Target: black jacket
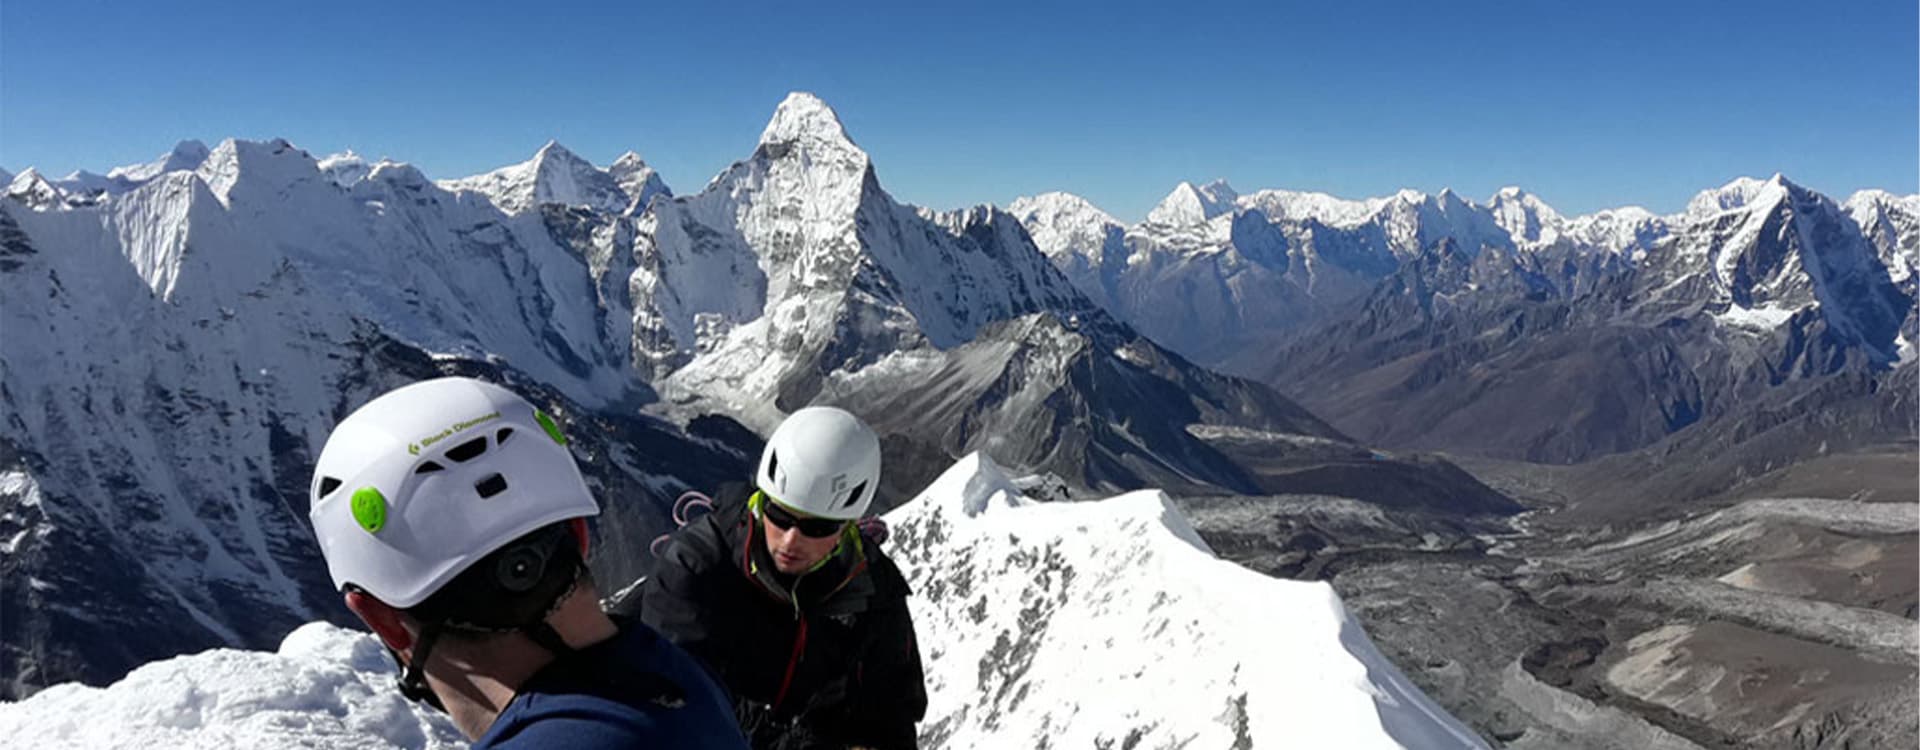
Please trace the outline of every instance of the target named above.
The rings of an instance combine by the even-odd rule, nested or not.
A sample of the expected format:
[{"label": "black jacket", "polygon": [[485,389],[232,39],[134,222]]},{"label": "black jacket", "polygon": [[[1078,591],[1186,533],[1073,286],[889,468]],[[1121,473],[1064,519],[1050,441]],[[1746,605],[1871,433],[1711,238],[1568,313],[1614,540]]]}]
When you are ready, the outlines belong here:
[{"label": "black jacket", "polygon": [[923,672],[906,598],[910,589],[896,566],[868,538],[848,537],[825,566],[795,579],[775,573],[758,523],[748,511],[744,488],[727,488],[715,499],[716,510],[675,532],[641,589],[615,607],[630,612],[706,663],[735,695],[737,714],[754,747],[779,749],[868,747],[880,750],[917,747],[916,726],[927,705]]}]

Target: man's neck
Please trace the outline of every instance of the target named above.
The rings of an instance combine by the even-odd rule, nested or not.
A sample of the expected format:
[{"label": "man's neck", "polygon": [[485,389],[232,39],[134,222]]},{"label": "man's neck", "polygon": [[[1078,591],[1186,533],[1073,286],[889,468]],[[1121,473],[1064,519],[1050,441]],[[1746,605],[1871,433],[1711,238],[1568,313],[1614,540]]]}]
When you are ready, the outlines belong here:
[{"label": "man's neck", "polygon": [[[558,657],[522,634],[515,633],[482,643],[445,648],[444,656],[436,649],[434,661],[445,660],[454,680],[439,680],[430,671],[429,676],[451,719],[469,739],[477,739],[486,733],[525,683]],[[570,648],[582,649],[615,637],[619,627],[599,609],[597,592],[591,585],[582,585],[547,620]]]}]

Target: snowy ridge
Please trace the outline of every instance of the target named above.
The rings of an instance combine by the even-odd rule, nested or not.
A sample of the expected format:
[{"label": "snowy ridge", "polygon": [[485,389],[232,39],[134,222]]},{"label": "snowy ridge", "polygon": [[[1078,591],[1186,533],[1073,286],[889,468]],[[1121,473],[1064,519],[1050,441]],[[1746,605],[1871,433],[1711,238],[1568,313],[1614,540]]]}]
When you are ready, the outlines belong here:
[{"label": "snowy ridge", "polygon": [[1007,210],[1025,225],[1037,246],[1058,262],[1061,255],[1077,255],[1096,265],[1100,264],[1111,230],[1125,228],[1122,223],[1083,198],[1065,192],[1052,192],[1018,199],[1009,205]]},{"label": "snowy ridge", "polygon": [[1763,202],[1776,201],[1784,197],[1780,183],[1784,180],[1778,172],[1771,179],[1763,180],[1745,176],[1737,178],[1719,188],[1703,191],[1690,200],[1683,215],[1697,220],[1710,217],[1718,213],[1746,208]]},{"label": "snowy ridge", "polygon": [[635,152],[629,151],[622,154],[607,170],[621,189],[632,200],[624,213],[637,214],[645,210],[655,196],[671,196],[671,192],[662,178]]},{"label": "snowy ridge", "polygon": [[1035,244],[1072,283],[1103,309],[1114,310],[1118,305],[1109,297],[1110,284],[1104,281],[1123,272],[1128,255],[1124,237],[1126,228],[1116,219],[1079,196],[1057,191],[1014,201],[1007,210],[1024,226]]},{"label": "snowy ridge", "polygon": [[[1383,658],[1326,583],[1274,580],[1216,558],[1162,492],[1145,490],[1098,502],[1045,504],[1028,501],[997,466],[977,453],[959,461],[913,501],[888,514],[894,533],[888,546],[914,585],[913,609],[928,676],[930,712],[920,726],[923,748],[1146,746],[1420,748],[1485,747],[1478,738],[1438,707]],[[393,664],[371,635],[313,622],[288,634],[276,654],[218,649],[147,664],[104,690],[63,683],[18,703],[0,703],[0,734],[23,746],[59,748],[227,747],[455,748],[463,745],[445,716],[408,704],[392,687]]]},{"label": "snowy ridge", "polygon": [[351,150],[331,155],[318,161],[317,166],[328,178],[341,187],[349,189],[371,175],[372,167],[366,160]]},{"label": "snowy ridge", "polygon": [[623,213],[633,202],[614,175],[599,169],[554,141],[549,141],[528,161],[471,177],[440,182],[441,187],[454,192],[470,190],[485,196],[502,210],[510,214],[519,214],[548,203],[570,206],[583,206],[611,213]]},{"label": "snowy ridge", "polygon": [[1181,182],[1148,214],[1147,222],[1177,227],[1204,223],[1218,216],[1232,211],[1239,196],[1224,180],[1216,180],[1198,188],[1188,182]]},{"label": "snowy ridge", "polygon": [[1564,233],[1578,243],[1623,256],[1636,261],[1642,258],[1655,242],[1669,234],[1672,229],[1668,221],[1641,207],[1627,206],[1578,217],[1566,222]]},{"label": "snowy ridge", "polygon": [[289,633],[276,653],[217,649],[150,663],[104,689],[70,683],[54,686],[18,703],[0,702],[0,733],[12,746],[50,749],[241,748],[305,747],[433,750],[463,748],[467,743],[444,714],[408,703],[393,687],[393,665],[382,646],[370,635],[316,622]]},{"label": "snowy ridge", "polygon": [[930,705],[921,729],[923,747],[1145,747],[1484,747],[1480,740],[1423,694],[1380,654],[1326,583],[1272,579],[1216,558],[1163,493],[1150,490],[1087,503],[1033,503],[992,462],[977,453],[959,461],[915,500],[889,514],[893,554],[915,589],[912,605],[928,674]]},{"label": "snowy ridge", "polygon": [[1920,195],[1898,196],[1879,190],[1863,190],[1850,197],[1844,205],[1847,214],[1856,223],[1876,249],[1895,283],[1908,284],[1920,266]]},{"label": "snowy ridge", "polygon": [[41,175],[33,168],[29,167],[11,178],[6,191],[7,196],[27,206],[38,209],[61,208],[65,206],[66,194]]},{"label": "snowy ridge", "polygon": [[[1863,340],[1883,359],[1888,351],[1881,311],[1848,314],[1849,307],[1886,307],[1885,292],[1860,278],[1882,274],[1907,289],[1920,262],[1920,199],[1864,190],[1837,211],[1831,201],[1775,175],[1769,179],[1740,178],[1695,196],[1684,213],[1663,217],[1632,205],[1569,218],[1520,187],[1501,188],[1482,206],[1446,190],[1434,195],[1406,189],[1389,196],[1351,201],[1320,193],[1268,189],[1236,197],[1222,182],[1202,188],[1180,184],[1145,222],[1119,227],[1119,242],[1104,241],[1109,216],[1077,196],[1061,193],[1013,202],[1037,245],[1082,291],[1152,338],[1204,364],[1237,372],[1236,353],[1311,326],[1358,302],[1382,280],[1446,240],[1470,259],[1491,248],[1518,268],[1574,273],[1577,278],[1539,279],[1545,287],[1588,288],[1602,275],[1636,268],[1664,246],[1652,275],[1683,289],[1689,276],[1705,273],[1716,295],[1691,302],[1720,308],[1799,310],[1826,298],[1822,313],[1843,336]],[[1778,211],[1796,216],[1790,238],[1778,233]],[[1745,328],[1779,317],[1750,318],[1735,314]],[[1863,234],[1874,259],[1856,251]],[[1782,241],[1788,242],[1784,253],[1764,250]],[[1171,287],[1182,290],[1172,297],[1154,291]],[[1124,265],[1108,260],[1124,253]]]},{"label": "snowy ridge", "polygon": [[1517,187],[1509,186],[1501,189],[1488,201],[1487,208],[1494,216],[1496,224],[1507,230],[1515,243],[1550,243],[1556,240],[1565,228],[1565,221],[1557,212],[1538,198]]},{"label": "snowy ridge", "polygon": [[197,140],[182,140],[166,154],[149,163],[114,168],[108,172],[107,178],[131,184],[143,183],[163,174],[179,171],[190,171],[198,168],[212,153],[204,143]]},{"label": "snowy ridge", "polygon": [[1242,204],[1246,207],[1261,210],[1274,219],[1301,221],[1312,219],[1333,227],[1350,227],[1363,223],[1384,205],[1388,199],[1378,198],[1361,201],[1343,199],[1323,193],[1268,189],[1243,197]]}]

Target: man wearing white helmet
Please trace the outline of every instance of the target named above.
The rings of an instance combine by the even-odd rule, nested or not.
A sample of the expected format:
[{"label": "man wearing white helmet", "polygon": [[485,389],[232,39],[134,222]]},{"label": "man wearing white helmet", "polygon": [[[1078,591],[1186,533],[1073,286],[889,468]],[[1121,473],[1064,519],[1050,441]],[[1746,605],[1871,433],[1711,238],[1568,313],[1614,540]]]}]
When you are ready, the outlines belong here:
[{"label": "man wearing white helmet", "polygon": [[691,657],[642,624],[617,622],[603,613],[585,564],[588,518],[599,513],[556,423],[526,401],[498,386],[466,378],[441,378],[398,388],[364,405],[336,426],[319,458],[310,492],[310,516],[334,584],[344,593],[346,605],[376,633],[401,667],[400,689],[408,698],[440,708],[471,739],[475,748],[744,748],[725,693]]},{"label": "man wearing white helmet", "polygon": [[809,407],[790,414],[768,440],[752,486],[721,491],[715,510],[674,533],[638,594],[619,605],[705,661],[734,693],[740,721],[755,748],[913,748],[927,702],[922,667],[906,598],[909,590],[903,575],[859,524],[879,486],[880,452],[876,434],[849,413],[830,407]]}]

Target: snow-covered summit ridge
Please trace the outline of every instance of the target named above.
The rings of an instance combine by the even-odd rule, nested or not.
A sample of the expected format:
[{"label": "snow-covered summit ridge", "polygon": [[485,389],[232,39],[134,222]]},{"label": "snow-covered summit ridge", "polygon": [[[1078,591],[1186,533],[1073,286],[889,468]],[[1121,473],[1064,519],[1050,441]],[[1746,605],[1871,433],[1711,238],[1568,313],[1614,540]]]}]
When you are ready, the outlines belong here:
[{"label": "snow-covered summit ridge", "polygon": [[1187,226],[1204,223],[1216,217],[1233,211],[1240,196],[1225,180],[1215,180],[1202,186],[1195,187],[1191,182],[1180,182],[1147,216],[1148,223],[1175,226]]},{"label": "snow-covered summit ridge", "polygon": [[317,166],[324,173],[336,184],[343,188],[350,188],[369,177],[374,167],[362,157],[350,149],[344,152],[330,155],[318,161]]},{"label": "snow-covered summit ridge", "polygon": [[107,178],[133,183],[145,182],[167,172],[196,170],[212,153],[202,141],[190,139],[181,141],[165,154],[150,163],[118,167],[108,171]]},{"label": "snow-covered summit ridge", "polygon": [[1094,747],[1126,743],[1146,747],[1484,747],[1480,740],[1430,700],[1379,653],[1327,583],[1272,579],[1217,558],[1162,491],[1141,491],[1093,502],[1044,503],[1028,500],[992,461],[977,453],[960,460],[914,500],[887,515],[893,530],[890,552],[914,585],[913,607],[931,698],[920,741],[923,747]]},{"label": "snow-covered summit ridge", "polygon": [[1686,217],[1705,218],[1722,212],[1742,209],[1754,206],[1775,204],[1786,197],[1786,191],[1791,184],[1780,173],[1775,173],[1771,178],[1764,180],[1744,176],[1737,178],[1718,188],[1703,191],[1690,200],[1685,212]]},{"label": "snow-covered summit ridge", "polygon": [[631,200],[627,212],[632,215],[644,210],[655,196],[663,195],[670,197],[671,192],[662,177],[635,152],[627,151],[615,160],[607,170],[622,190]]},{"label": "snow-covered summit ridge", "polygon": [[502,210],[510,214],[518,214],[545,204],[581,206],[616,214],[628,209],[632,201],[613,175],[600,169],[555,141],[549,140],[527,161],[471,177],[441,181],[439,185],[450,191],[470,190],[486,196]]},{"label": "snow-covered summit ridge", "polygon": [[1565,225],[1565,219],[1555,210],[1537,197],[1515,186],[1501,188],[1485,205],[1493,213],[1496,223],[1508,231],[1516,242],[1551,242],[1559,236]]},{"label": "snow-covered summit ridge", "polygon": [[1039,249],[1057,261],[1062,254],[1083,253],[1098,263],[1110,234],[1124,229],[1124,224],[1080,196],[1062,192],[1050,192],[1041,195],[1017,199],[1009,205],[1008,211],[1024,225]]},{"label": "snow-covered summit ridge", "polygon": [[381,645],[370,635],[315,621],[291,632],[275,653],[217,649],[150,663],[104,689],[69,683],[52,687],[18,703],[0,703],[0,733],[12,746],[50,749],[147,748],[286,747],[455,749],[467,744],[445,715],[408,703],[393,687],[393,666]]}]

